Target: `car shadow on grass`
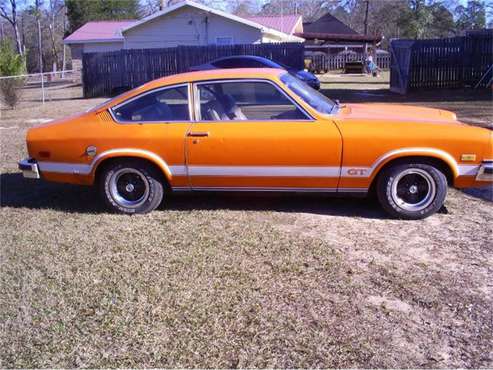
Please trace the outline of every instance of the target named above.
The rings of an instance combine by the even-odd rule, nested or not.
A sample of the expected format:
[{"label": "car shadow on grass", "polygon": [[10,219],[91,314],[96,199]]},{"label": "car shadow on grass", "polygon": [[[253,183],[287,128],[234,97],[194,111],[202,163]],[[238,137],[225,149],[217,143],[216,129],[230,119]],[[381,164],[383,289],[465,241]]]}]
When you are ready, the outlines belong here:
[{"label": "car shadow on grass", "polygon": [[[184,192],[165,195],[166,198],[159,210],[185,211],[204,210],[266,211],[272,212],[305,213],[349,217],[359,217],[375,219],[384,219],[388,218],[374,198],[340,198],[322,194],[278,193],[208,192],[199,192],[195,193]],[[104,213],[108,212],[94,187],[53,183],[37,180],[25,179],[21,173],[5,173],[0,175],[0,206],[5,207],[39,209],[50,209],[73,213]]]}]

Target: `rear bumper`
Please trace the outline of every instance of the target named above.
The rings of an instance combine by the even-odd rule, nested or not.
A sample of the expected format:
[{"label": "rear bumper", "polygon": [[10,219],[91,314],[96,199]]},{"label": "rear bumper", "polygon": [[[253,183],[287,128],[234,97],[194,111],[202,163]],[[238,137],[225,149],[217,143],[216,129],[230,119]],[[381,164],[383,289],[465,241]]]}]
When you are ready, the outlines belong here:
[{"label": "rear bumper", "polygon": [[38,165],[36,161],[37,160],[35,160],[31,158],[27,158],[22,160],[18,162],[18,168],[22,171],[23,175],[25,178],[38,179],[40,178],[40,174]]},{"label": "rear bumper", "polygon": [[483,161],[479,169],[476,177],[476,181],[480,181],[485,182],[483,181],[489,182],[493,182],[493,160],[486,160],[484,161]]}]

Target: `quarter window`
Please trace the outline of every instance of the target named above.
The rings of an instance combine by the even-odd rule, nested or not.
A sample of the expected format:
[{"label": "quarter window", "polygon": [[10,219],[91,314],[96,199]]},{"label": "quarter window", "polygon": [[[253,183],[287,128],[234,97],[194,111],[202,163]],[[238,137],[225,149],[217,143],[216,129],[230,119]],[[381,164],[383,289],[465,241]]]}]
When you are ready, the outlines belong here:
[{"label": "quarter window", "polygon": [[188,90],[187,86],[181,86],[179,87],[169,88],[163,89],[148,93],[120,105],[113,109],[113,113],[118,121],[138,122],[153,122],[188,121],[190,120],[188,100]]},{"label": "quarter window", "polygon": [[289,99],[271,83],[259,81],[234,81],[230,82],[221,82],[201,84],[198,87],[200,102],[200,119],[203,121],[230,121],[253,120],[306,120],[307,116]]}]

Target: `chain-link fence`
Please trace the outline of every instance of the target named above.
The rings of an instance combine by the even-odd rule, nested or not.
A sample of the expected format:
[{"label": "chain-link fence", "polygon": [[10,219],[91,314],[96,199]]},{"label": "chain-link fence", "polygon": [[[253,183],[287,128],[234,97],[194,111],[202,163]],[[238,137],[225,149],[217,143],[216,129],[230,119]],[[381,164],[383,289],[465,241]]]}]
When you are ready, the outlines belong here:
[{"label": "chain-link fence", "polygon": [[20,104],[24,105],[27,104],[35,105],[44,104],[47,102],[67,97],[67,89],[80,85],[80,71],[68,70],[64,71],[21,75],[15,76],[4,76],[0,77],[0,105],[3,110]]}]

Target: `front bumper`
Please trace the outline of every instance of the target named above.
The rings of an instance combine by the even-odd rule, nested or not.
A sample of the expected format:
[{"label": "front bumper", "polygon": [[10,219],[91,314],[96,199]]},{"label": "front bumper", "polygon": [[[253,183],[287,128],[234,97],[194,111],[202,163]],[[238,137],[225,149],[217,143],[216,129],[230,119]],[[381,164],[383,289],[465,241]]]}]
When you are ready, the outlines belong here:
[{"label": "front bumper", "polygon": [[482,181],[493,182],[493,160],[487,160],[483,161],[479,169],[476,177],[476,181]]},{"label": "front bumper", "polygon": [[18,167],[21,171],[22,170],[24,178],[39,179],[40,177],[39,168],[37,163],[35,159],[29,158],[22,160],[18,162]]}]

